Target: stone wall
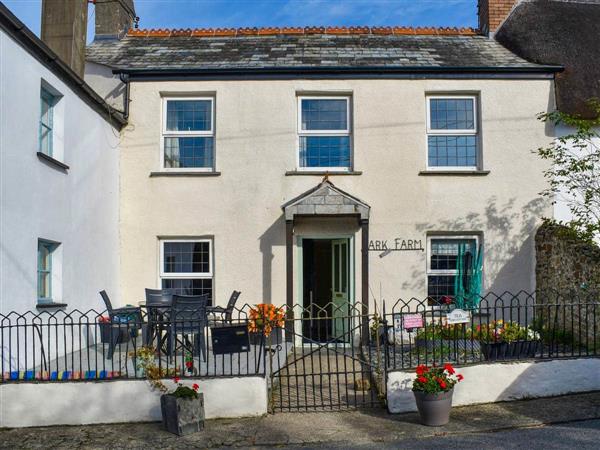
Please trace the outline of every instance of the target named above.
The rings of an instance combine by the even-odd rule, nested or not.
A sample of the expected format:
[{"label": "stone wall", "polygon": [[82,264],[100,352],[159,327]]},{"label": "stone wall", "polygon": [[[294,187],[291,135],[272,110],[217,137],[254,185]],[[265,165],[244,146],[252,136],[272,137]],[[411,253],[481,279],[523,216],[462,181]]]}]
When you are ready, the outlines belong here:
[{"label": "stone wall", "polygon": [[559,225],[546,223],[538,229],[535,240],[536,248],[536,277],[537,303],[548,304],[548,308],[538,309],[537,316],[543,323],[547,335],[551,335],[555,345],[569,344],[574,351],[585,350],[600,351],[600,248],[596,245],[578,240],[568,228]]},{"label": "stone wall", "polygon": [[555,291],[562,294],[600,290],[600,248],[596,245],[576,240],[568,228],[553,224],[543,224],[537,231],[535,240],[536,246],[536,286],[538,291]]}]

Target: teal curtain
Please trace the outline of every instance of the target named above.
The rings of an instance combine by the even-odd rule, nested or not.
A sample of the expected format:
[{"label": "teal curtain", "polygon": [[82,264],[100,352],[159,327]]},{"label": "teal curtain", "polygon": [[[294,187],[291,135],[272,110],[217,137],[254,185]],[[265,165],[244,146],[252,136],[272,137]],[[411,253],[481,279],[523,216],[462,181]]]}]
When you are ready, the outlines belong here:
[{"label": "teal curtain", "polygon": [[482,281],[482,246],[478,248],[464,243],[460,243],[458,248],[457,261],[457,274],[455,280],[455,304],[456,308],[465,309],[477,309],[479,306]]}]

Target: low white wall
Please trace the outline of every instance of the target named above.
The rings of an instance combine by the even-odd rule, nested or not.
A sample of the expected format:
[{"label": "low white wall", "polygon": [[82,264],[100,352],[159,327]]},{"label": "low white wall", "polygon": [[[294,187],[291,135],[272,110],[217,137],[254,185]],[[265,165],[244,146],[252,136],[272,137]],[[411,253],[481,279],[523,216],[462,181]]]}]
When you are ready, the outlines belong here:
[{"label": "low white wall", "polygon": [[[457,371],[465,376],[464,381],[456,385],[453,400],[455,406],[530,398],[561,395],[570,393],[600,390],[600,359],[575,359],[571,360],[558,360],[527,362],[484,364],[458,368]],[[414,371],[395,371],[388,373],[387,390],[388,410],[392,413],[399,413],[417,411],[412,389],[412,382],[415,377]]]},{"label": "low white wall", "polygon": [[[20,383],[0,385],[0,427],[17,427],[151,421],[160,421],[161,417],[159,393],[152,390],[147,382],[142,380],[120,381],[47,383]],[[267,389],[265,377],[240,377],[191,380],[185,380],[186,386],[196,382],[200,385],[200,392],[204,393],[206,418],[217,418],[259,416],[267,413]]]}]

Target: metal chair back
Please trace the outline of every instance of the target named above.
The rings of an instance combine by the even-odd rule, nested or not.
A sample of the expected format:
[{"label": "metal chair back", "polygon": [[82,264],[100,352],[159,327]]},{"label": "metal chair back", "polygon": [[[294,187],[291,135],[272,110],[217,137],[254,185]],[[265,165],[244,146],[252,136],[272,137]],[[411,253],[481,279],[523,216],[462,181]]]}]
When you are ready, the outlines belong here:
[{"label": "metal chair back", "polygon": [[225,320],[229,322],[231,322],[232,321],[233,313],[236,303],[241,293],[242,292],[238,291],[234,290],[231,295],[226,308],[225,313]]},{"label": "metal chair back", "polygon": [[145,288],[146,302],[146,306],[171,306],[173,297],[175,291],[171,289],[153,289]]}]

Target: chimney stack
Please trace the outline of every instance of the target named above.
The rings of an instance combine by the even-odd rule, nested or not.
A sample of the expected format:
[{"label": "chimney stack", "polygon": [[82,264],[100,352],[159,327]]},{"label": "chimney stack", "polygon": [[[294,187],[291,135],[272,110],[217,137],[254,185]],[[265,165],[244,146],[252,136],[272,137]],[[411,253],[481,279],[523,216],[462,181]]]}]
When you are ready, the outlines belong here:
[{"label": "chimney stack", "polygon": [[83,79],[85,64],[85,52],[87,28],[87,20],[88,4],[87,0],[43,0],[42,5],[41,32],[41,38],[60,58],[64,62],[70,66],[73,71]]},{"label": "chimney stack", "polygon": [[121,39],[133,25],[136,18],[134,4],[134,0],[96,0],[95,5],[95,39]]},{"label": "chimney stack", "polygon": [[519,0],[478,0],[479,31],[484,34],[489,35],[493,35],[506,18],[507,18],[513,7]]}]

